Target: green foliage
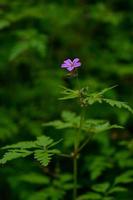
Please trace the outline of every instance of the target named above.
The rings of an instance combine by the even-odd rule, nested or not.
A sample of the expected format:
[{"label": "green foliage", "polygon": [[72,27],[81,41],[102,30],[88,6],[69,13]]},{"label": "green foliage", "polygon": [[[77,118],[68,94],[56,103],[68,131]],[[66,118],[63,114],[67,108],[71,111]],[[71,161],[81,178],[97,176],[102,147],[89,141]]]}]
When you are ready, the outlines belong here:
[{"label": "green foliage", "polygon": [[133,153],[129,152],[129,150],[122,150],[118,152],[117,151],[114,157],[115,159],[118,163],[118,164],[121,168],[130,167],[130,168],[133,167],[133,163],[132,154]]},{"label": "green foliage", "polygon": [[90,177],[93,181],[94,180],[99,177],[103,172],[104,174],[104,171],[111,168],[112,166],[112,165],[109,161],[105,156],[97,156],[95,159],[94,156],[88,156],[90,157],[85,159],[87,159],[86,162],[87,163],[89,163],[89,168],[87,165],[86,167],[90,172]]},{"label": "green foliage", "polygon": [[50,183],[49,178],[45,176],[41,175],[43,174],[37,173],[32,172],[28,174],[19,175],[21,176],[18,177],[20,181],[25,182],[29,184],[38,184],[42,185],[46,184],[46,185]]},{"label": "green foliage", "polygon": [[126,146],[132,153],[133,151],[133,139],[132,139],[128,141],[123,141],[119,143],[123,146]]},{"label": "green foliage", "polygon": [[16,38],[18,38],[18,40],[14,46],[11,52],[9,60],[10,59],[12,61],[19,57],[24,55],[31,51],[31,50],[33,51],[34,49],[35,53],[37,53],[43,57],[44,57],[46,50],[45,44],[46,42],[46,38],[42,33],[42,35],[38,33],[35,29],[31,29],[27,30],[24,31],[24,30],[21,31],[20,29],[17,33],[16,31]]},{"label": "green foliage", "polygon": [[[132,87],[133,83],[133,51],[132,38],[133,16],[133,1],[114,0],[106,1],[88,1],[60,0],[56,1],[40,0],[36,1],[32,0],[27,1],[17,0],[0,0],[0,98],[0,146],[6,146],[6,148],[1,150],[6,154],[2,158],[3,162],[13,159],[27,156],[31,157],[37,151],[44,151],[43,155],[46,153],[46,159],[42,158],[40,153],[38,160],[46,164],[50,156],[59,152],[53,147],[57,142],[53,142],[47,146],[43,147],[44,141],[40,140],[32,141],[33,138],[44,135],[44,129],[47,129],[48,136],[56,141],[60,139],[60,132],[63,139],[60,148],[65,152],[71,152],[73,146],[74,136],[79,126],[80,116],[79,104],[83,106],[90,104],[86,108],[86,118],[83,122],[83,127],[81,132],[81,143],[90,136],[95,136],[89,145],[85,147],[79,156],[78,163],[79,167],[78,181],[80,186],[78,199],[95,199],[102,198],[99,200],[131,200],[133,195],[132,186],[132,177],[124,174],[132,170],[133,164],[132,117],[128,111],[133,111],[125,101],[132,105],[133,99]],[[53,160],[52,166],[48,167],[41,166],[40,168],[28,159],[20,159],[13,161],[5,167],[2,166],[0,172],[0,199],[9,200],[36,200],[49,199],[54,200],[71,199],[73,183],[72,177],[71,162],[69,159],[60,157],[59,161]],[[80,57],[82,65],[79,71],[79,84],[83,90],[75,89],[78,85],[73,77],[65,76],[67,72],[59,68],[63,60],[70,57],[71,58]],[[107,183],[111,184],[120,176],[124,181],[114,187],[110,187],[107,196],[92,190],[92,186]],[[66,85],[62,90],[62,98],[71,101],[56,101],[59,99],[60,85]],[[108,85],[120,84],[116,89],[108,89]],[[123,129],[116,129],[114,123],[120,124],[126,128]],[[61,119],[57,120],[62,110],[72,110],[73,112],[63,112]],[[49,122],[44,128],[40,125],[45,122]],[[109,91],[101,90],[105,88]],[[115,109],[115,107],[120,108],[125,109]],[[27,141],[17,143],[17,141]],[[89,87],[84,88],[85,84]],[[109,104],[113,109],[106,105]],[[118,99],[125,102],[119,102]],[[46,150],[49,150],[48,156]],[[53,129],[49,126],[56,127]],[[65,179],[65,176],[70,177]],[[64,172],[67,171],[69,175]]]},{"label": "green foliage", "polygon": [[133,182],[133,170],[131,170],[129,171],[124,173],[116,178],[114,184],[116,185],[117,184],[124,183],[128,183]]},{"label": "green foliage", "polygon": [[123,192],[127,191],[127,189],[123,187],[119,186],[115,186],[117,187],[112,187],[114,188],[110,189],[108,193],[110,194],[115,193]]},{"label": "green foliage", "polygon": [[62,100],[66,100],[70,99],[79,98],[80,96],[80,91],[78,90],[74,90],[64,87],[62,87],[62,92],[61,93],[65,96],[58,99]]},{"label": "green foliage", "polygon": [[104,101],[113,107],[124,108],[131,112],[132,113],[133,113],[133,109],[125,103],[123,102],[117,101],[110,99],[103,99],[103,101]]},{"label": "green foliage", "polygon": [[[61,120],[51,121],[53,122],[44,123],[43,126],[52,126],[56,128],[57,129],[62,129],[69,128],[78,129],[80,126],[80,116],[76,116],[76,114],[71,112],[65,111],[62,114],[62,122]],[[88,133],[97,133],[111,129],[116,128],[122,128],[122,126],[114,125],[110,125],[110,123],[108,121],[104,120],[92,119],[86,120],[84,119],[82,123],[82,130]]]},{"label": "green foliage", "polygon": [[39,190],[41,191],[33,192],[32,195],[27,199],[33,200],[37,199],[41,200],[42,198],[47,199],[49,198],[54,199],[62,199],[67,190],[71,189],[72,187],[71,180],[72,182],[72,176],[69,174],[60,174],[60,177],[59,177],[52,182],[49,188],[48,185],[45,187],[45,191],[44,189]]},{"label": "green foliage", "polygon": [[82,195],[79,197],[78,196],[78,200],[92,200],[90,199],[95,200],[100,200],[101,199],[101,195],[100,194],[92,193],[94,192],[89,192],[89,193]]},{"label": "green foliage", "polygon": [[31,154],[34,154],[34,158],[38,161],[39,161],[41,165],[46,166],[48,165],[50,161],[53,154],[58,154],[59,152],[58,150],[54,149],[50,149],[50,147],[55,145],[57,143],[54,143],[53,139],[50,138],[46,136],[41,136],[37,138],[38,139],[34,141],[30,141],[20,142],[16,144],[10,145],[8,145],[2,148],[5,150],[7,150],[7,151],[4,155],[2,159],[0,159],[0,164],[4,164],[9,161],[17,158],[26,157]]},{"label": "green foliage", "polygon": [[23,150],[12,150],[8,152],[5,153],[3,157],[0,161],[0,164],[5,164],[7,162],[17,158],[21,158],[22,156],[22,158],[27,156],[31,154],[32,152],[25,150],[21,149]]},{"label": "green foliage", "polygon": [[47,166],[51,159],[51,154],[48,154],[50,153],[46,151],[45,153],[43,150],[36,150],[34,154],[34,158],[40,162],[43,166]]},{"label": "green foliage", "polygon": [[23,141],[25,142],[20,142],[16,144],[10,145],[8,145],[2,148],[3,149],[16,149],[14,148],[22,149],[35,148],[37,147],[37,144],[33,141]]},{"label": "green foliage", "polygon": [[79,100],[81,104],[81,106],[84,106],[91,105],[97,102],[100,103],[106,102],[108,104],[113,107],[124,108],[132,113],[133,113],[133,109],[124,102],[117,101],[112,99],[108,99],[104,97],[104,94],[113,88],[117,86],[113,86],[113,87],[103,89],[101,92],[93,93],[90,94],[90,92],[88,88],[86,87],[87,88],[83,88],[79,91],[77,90],[73,91],[75,90],[71,90],[66,88],[62,88],[65,90],[62,92],[64,95],[65,96],[59,99],[64,100],[70,99],[79,98]]},{"label": "green foliage", "polygon": [[110,186],[111,185],[107,182],[99,184],[93,186],[92,189],[97,192],[106,193],[106,192]]},{"label": "green foliage", "polygon": [[105,182],[98,184],[92,186],[92,190],[95,192],[90,192],[80,196],[79,197],[78,199],[84,200],[89,199],[108,200],[115,199],[114,197],[116,193],[124,192],[128,190],[123,186],[119,185],[120,184],[125,183],[129,183],[131,181],[132,171],[121,175],[117,178],[115,179],[113,184],[112,185],[108,182]]}]

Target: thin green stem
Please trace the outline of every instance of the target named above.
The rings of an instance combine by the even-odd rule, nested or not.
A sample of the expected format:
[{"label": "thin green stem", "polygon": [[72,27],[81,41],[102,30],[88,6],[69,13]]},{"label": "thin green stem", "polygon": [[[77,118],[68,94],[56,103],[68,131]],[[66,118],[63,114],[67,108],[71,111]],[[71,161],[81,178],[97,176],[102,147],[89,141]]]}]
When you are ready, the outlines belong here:
[{"label": "thin green stem", "polygon": [[[78,178],[77,180],[78,172],[78,162],[77,157],[78,159],[78,154],[76,152],[78,151],[78,147],[80,142],[80,136],[82,129],[82,125],[84,118],[84,110],[82,109],[80,120],[79,125],[78,131],[75,133],[74,150],[73,155],[73,176],[74,180],[73,195],[73,200],[76,200],[77,196],[77,192]],[[80,85],[78,77],[78,73],[77,76],[77,83],[79,91],[80,91]]]},{"label": "thin green stem", "polygon": [[75,157],[75,152],[77,151],[78,147],[78,142],[79,132],[78,130],[75,134],[74,148],[73,159],[73,177],[74,181],[73,196],[73,200],[76,200],[77,194],[77,181],[78,167],[77,158],[77,154]]},{"label": "thin green stem", "polygon": [[82,112],[81,115],[80,121],[79,128],[75,135],[75,142],[74,146],[73,161],[73,175],[74,181],[73,196],[73,200],[76,200],[77,196],[77,188],[78,182],[77,184],[78,180],[77,178],[78,172],[78,162],[77,158],[78,154],[76,152],[78,151],[78,147],[80,142],[80,134],[82,129],[82,125],[84,117],[84,112]]},{"label": "thin green stem", "polygon": [[82,145],[81,143],[81,145],[77,150],[76,154],[79,154],[77,153],[81,152],[82,149],[89,143],[92,138],[93,135],[91,135],[87,138],[88,139],[84,141]]},{"label": "thin green stem", "polygon": [[72,156],[68,154],[60,154],[58,155],[64,157],[68,158],[72,158]]},{"label": "thin green stem", "polygon": [[[89,143],[92,137],[92,135],[90,135],[86,141],[78,148],[78,142],[76,138],[75,141],[75,147],[74,145],[75,148],[73,158],[73,167],[74,181],[73,197],[73,200],[76,200],[77,196],[77,182],[78,168],[77,156],[80,151]],[[81,131],[82,126],[80,126],[79,130]],[[80,123],[81,125],[83,124],[81,123]]]},{"label": "thin green stem", "polygon": [[73,160],[73,177],[74,175],[73,179],[74,177],[74,182],[73,195],[73,200],[76,200],[77,196],[77,177],[78,171],[78,167],[77,163],[78,165],[77,161],[77,157],[74,157]]},{"label": "thin green stem", "polygon": [[78,74],[78,70],[77,72],[77,76],[76,77],[77,81],[77,85],[79,92],[81,88],[80,85]]}]

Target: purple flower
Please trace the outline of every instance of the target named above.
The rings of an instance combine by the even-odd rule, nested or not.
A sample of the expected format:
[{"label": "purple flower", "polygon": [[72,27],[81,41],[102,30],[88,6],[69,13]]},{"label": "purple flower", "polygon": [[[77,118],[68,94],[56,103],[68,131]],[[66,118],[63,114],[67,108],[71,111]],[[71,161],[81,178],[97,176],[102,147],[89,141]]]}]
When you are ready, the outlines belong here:
[{"label": "purple flower", "polygon": [[61,68],[65,68],[69,71],[72,71],[76,68],[81,66],[81,62],[80,62],[79,58],[75,58],[73,61],[70,59],[65,60],[64,62],[61,66]]}]

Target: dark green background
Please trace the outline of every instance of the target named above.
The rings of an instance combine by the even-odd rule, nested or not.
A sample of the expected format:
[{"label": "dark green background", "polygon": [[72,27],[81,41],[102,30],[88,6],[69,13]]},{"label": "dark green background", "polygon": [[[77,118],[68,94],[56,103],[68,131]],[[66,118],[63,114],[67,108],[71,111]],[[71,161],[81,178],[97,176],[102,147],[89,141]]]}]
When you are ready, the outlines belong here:
[{"label": "dark green background", "polygon": [[[110,92],[110,97],[127,102],[131,105],[133,98],[133,0],[108,0],[103,1],[95,0],[54,0],[29,0],[25,1],[21,0],[0,0],[0,146],[25,140],[35,139],[36,136],[44,134],[51,136],[56,139],[65,137],[63,148],[69,152],[71,148],[71,132],[61,134],[56,130],[50,128],[44,129],[41,123],[60,118],[62,110],[70,110],[79,113],[79,105],[71,101],[61,102],[57,99],[60,97],[60,85],[64,85],[68,87],[77,87],[74,80],[66,77],[67,72],[61,69],[60,66],[64,59],[79,57],[82,63],[82,66],[79,71],[79,77],[81,86],[88,85],[91,91],[118,84],[117,88]],[[0,184],[0,200],[39,200],[50,199],[55,200],[68,198],[72,197],[60,197],[61,191],[54,188],[53,177],[48,174],[36,163],[30,159],[12,161],[4,167],[0,168],[1,173]],[[87,109],[86,116],[107,119],[113,123],[117,123],[126,127],[121,131],[113,131],[106,136],[100,135],[103,140],[98,139],[84,151],[84,155],[81,160],[82,164],[82,169],[79,174],[79,179],[84,188],[79,192],[82,194],[89,191],[92,182],[90,180],[90,159],[95,160],[98,156],[107,157],[112,148],[122,153],[119,161],[123,159],[123,163],[127,162],[127,158],[122,158],[124,149],[117,146],[120,140],[131,140],[133,131],[131,114],[126,111],[117,109],[110,108],[105,105],[97,105]],[[109,181],[123,170],[127,171],[133,167],[133,161],[130,160],[132,164],[122,167],[118,163],[113,165],[110,171],[105,166],[106,172],[100,171],[99,179],[95,179],[94,183],[99,183],[105,178]],[[20,177],[31,172],[40,173],[50,181],[43,185],[26,181],[22,181]],[[130,184],[129,191],[117,197],[116,200],[132,200],[133,195]],[[64,160],[60,162],[61,167],[59,167],[62,172],[67,171],[71,173],[71,164]],[[53,193],[53,197],[33,196],[39,191],[46,188],[45,193]],[[54,160],[50,167],[53,174],[57,167],[58,163]],[[102,147],[104,142],[105,148]],[[99,141],[99,146],[96,142]]]}]

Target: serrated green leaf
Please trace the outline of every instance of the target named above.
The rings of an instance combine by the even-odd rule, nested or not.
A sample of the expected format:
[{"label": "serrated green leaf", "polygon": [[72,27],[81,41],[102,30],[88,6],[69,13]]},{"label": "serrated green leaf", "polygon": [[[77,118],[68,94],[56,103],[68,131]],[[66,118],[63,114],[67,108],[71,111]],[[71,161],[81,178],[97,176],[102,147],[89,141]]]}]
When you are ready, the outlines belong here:
[{"label": "serrated green leaf", "polygon": [[14,59],[28,49],[29,45],[29,44],[25,42],[21,43],[23,42],[16,44],[12,50],[11,54],[9,60],[10,58],[10,61],[14,60]]},{"label": "serrated green leaf", "polygon": [[103,156],[98,156],[94,158],[93,155],[91,158],[90,156],[87,160],[87,163],[89,163],[87,166],[87,168],[90,172],[91,179],[94,180],[100,176],[103,172],[105,170],[111,167],[111,164],[109,163],[107,158]]},{"label": "serrated green leaf", "polygon": [[[38,139],[34,141],[29,141],[17,143],[18,144],[9,145],[3,148],[4,150],[8,150],[4,155],[2,159],[0,161],[1,164],[3,164],[10,160],[21,157],[25,157],[33,153],[34,153],[34,157],[42,164],[45,166],[47,165],[50,160],[52,155],[55,154],[59,154],[60,152],[59,150],[55,149],[51,149],[51,147],[55,146],[55,145],[61,141],[61,140],[54,142],[53,139],[50,138],[44,135],[36,138]],[[25,149],[30,149],[30,151],[29,151]]]},{"label": "serrated green leaf", "polygon": [[96,193],[90,192],[91,193],[87,193],[78,197],[77,200],[101,200],[102,196],[101,195]]},{"label": "serrated green leaf", "polygon": [[123,128],[122,126],[116,125],[117,124],[111,125],[108,121],[100,120],[95,120],[97,121],[93,120],[87,120],[85,121],[84,122],[82,128],[82,129],[87,131],[88,129],[88,132],[92,132],[97,133],[109,130],[115,128]]},{"label": "serrated green leaf", "polygon": [[124,108],[131,112],[132,113],[133,113],[133,109],[128,105],[124,102],[114,100],[110,99],[103,98],[103,102],[104,101],[113,107],[115,106],[116,107],[120,108]]},{"label": "serrated green leaf", "polygon": [[114,85],[114,86],[107,88],[104,89],[100,92],[98,94],[102,95],[110,90],[111,90],[119,85]]},{"label": "serrated green leaf", "polygon": [[126,172],[117,177],[116,178],[114,184],[116,185],[117,184],[124,183],[128,183],[133,182],[133,170]]},{"label": "serrated green leaf", "polygon": [[47,152],[49,151],[37,150],[34,152],[34,158],[38,161],[39,161],[41,165],[46,166],[48,165],[51,159],[51,154],[49,153]]},{"label": "serrated green leaf", "polygon": [[123,187],[119,186],[117,186],[113,188],[108,191],[108,195],[109,194],[120,192],[124,192],[128,190],[127,189]]},{"label": "serrated green leaf", "polygon": [[46,147],[53,143],[53,139],[52,139],[48,137],[43,135],[44,136],[37,137],[37,139],[36,144],[43,147]]},{"label": "serrated green leaf", "polygon": [[62,93],[64,96],[58,99],[61,100],[65,100],[77,98],[80,96],[79,90],[74,90],[64,87],[61,88],[63,89]]},{"label": "serrated green leaf", "polygon": [[100,192],[105,193],[108,189],[110,187],[110,183],[106,182],[105,183],[97,184],[93,186],[92,187],[93,190],[97,192]]},{"label": "serrated green leaf", "polygon": [[133,160],[128,150],[120,150],[122,151],[118,151],[115,155],[114,157],[118,164],[121,168],[129,167],[133,167]]},{"label": "serrated green leaf", "polygon": [[7,152],[6,152],[3,157],[4,158],[0,159],[0,164],[5,164],[5,163],[14,159],[21,158],[22,157],[23,158],[31,154],[32,154],[32,152],[25,150],[19,150],[21,151],[15,150],[11,150]]},{"label": "serrated green leaf", "polygon": [[[48,148],[50,148],[56,145],[62,141],[64,139],[61,139],[55,142],[52,142],[49,146],[48,144]],[[54,148],[54,150],[55,150],[55,149]],[[59,151],[59,150],[58,149],[58,151]]]},{"label": "serrated green leaf", "polygon": [[[52,126],[56,128],[56,129],[60,129],[71,128],[78,129],[80,125],[80,118],[81,118],[80,116],[76,116],[76,114],[74,113],[68,112],[64,112],[62,113],[63,121],[60,120],[56,120],[52,122],[49,122],[42,125],[47,126]],[[115,128],[124,128],[121,126],[117,125],[113,124],[115,125],[110,125],[110,123],[106,120],[101,120],[91,119],[89,120],[83,120],[82,125],[82,127],[81,127],[83,131],[89,132],[96,133],[104,131]]]},{"label": "serrated green leaf", "polygon": [[51,154],[57,154],[57,155],[61,153],[61,151],[57,149],[54,149],[47,151]]},{"label": "serrated green leaf", "polygon": [[2,148],[3,149],[17,149],[15,148],[24,149],[33,148],[37,147],[36,143],[33,141],[23,141],[25,142],[20,142],[16,144],[8,145]]},{"label": "serrated green leaf", "polygon": [[19,178],[21,181],[26,182],[29,184],[29,183],[32,184],[49,184],[50,182],[49,178],[45,176],[43,175],[45,174],[33,173],[27,173],[29,174],[20,175]]},{"label": "serrated green leaf", "polygon": [[62,119],[67,122],[73,121],[76,117],[77,118],[76,114],[73,112],[67,111],[63,111],[61,117],[62,115]]},{"label": "serrated green leaf", "polygon": [[89,104],[90,105],[91,105],[97,102],[100,103],[106,102],[108,104],[113,107],[116,106],[114,107],[120,108],[124,108],[131,112],[132,113],[133,113],[133,109],[127,104],[124,102],[118,101],[111,99],[106,98],[104,97],[104,93],[105,93],[114,88],[115,87],[117,86],[113,86],[113,87],[106,88],[101,91],[102,92],[92,93],[91,94],[87,92],[89,91],[84,88],[82,88],[83,93],[82,100],[85,105]]},{"label": "serrated green leaf", "polygon": [[43,126],[52,126],[56,128],[56,129],[60,129],[69,128],[71,127],[71,124],[69,123],[63,122],[59,120],[54,120],[56,121],[45,123],[43,123]]}]

